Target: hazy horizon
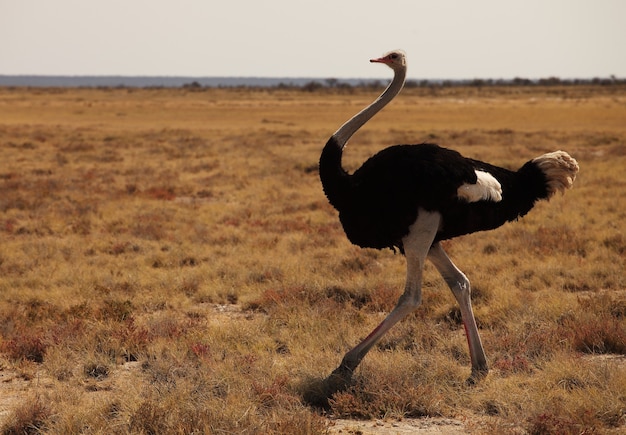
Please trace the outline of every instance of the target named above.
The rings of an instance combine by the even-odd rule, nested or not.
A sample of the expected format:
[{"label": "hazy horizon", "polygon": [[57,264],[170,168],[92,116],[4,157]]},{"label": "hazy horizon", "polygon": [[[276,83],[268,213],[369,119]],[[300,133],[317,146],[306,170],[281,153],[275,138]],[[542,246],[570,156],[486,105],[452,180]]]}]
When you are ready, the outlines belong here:
[{"label": "hazy horizon", "polygon": [[[382,85],[388,83],[389,79],[381,78],[346,78],[340,79],[316,77],[206,77],[184,76],[70,76],[22,75],[0,75],[0,87],[102,87],[106,88],[123,87],[149,88],[154,87],[174,88],[191,86],[212,87],[268,87],[291,86],[299,87],[340,85],[357,86],[368,85],[375,83]],[[500,84],[526,84],[530,82],[536,84],[555,84],[553,77],[541,78],[532,78],[517,77],[506,79],[483,79],[479,78],[467,79],[408,79],[406,84],[421,85],[459,85],[480,83],[481,85]],[[593,78],[556,78],[558,83],[586,83],[600,80],[602,84],[615,79],[621,84],[626,82],[626,78],[608,77],[595,77]]]}]

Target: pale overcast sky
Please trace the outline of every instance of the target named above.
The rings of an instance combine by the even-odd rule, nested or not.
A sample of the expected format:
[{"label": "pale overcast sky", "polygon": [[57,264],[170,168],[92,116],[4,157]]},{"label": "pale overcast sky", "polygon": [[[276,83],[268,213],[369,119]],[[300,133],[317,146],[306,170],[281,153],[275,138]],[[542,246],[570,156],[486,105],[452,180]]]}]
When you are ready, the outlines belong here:
[{"label": "pale overcast sky", "polygon": [[553,76],[563,78],[626,77],[626,0],[314,0],[0,0],[0,74],[75,75],[158,75],[263,77],[384,78],[390,74],[381,66],[368,64],[368,59],[395,48],[403,48],[409,55],[409,78],[537,78]]}]

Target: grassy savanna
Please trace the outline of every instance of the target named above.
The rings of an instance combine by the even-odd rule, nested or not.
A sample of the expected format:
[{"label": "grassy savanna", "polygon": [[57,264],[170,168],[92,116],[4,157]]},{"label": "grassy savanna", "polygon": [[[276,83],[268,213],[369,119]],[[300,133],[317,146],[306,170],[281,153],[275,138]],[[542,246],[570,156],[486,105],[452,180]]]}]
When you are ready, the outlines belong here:
[{"label": "grassy savanna", "polygon": [[454,298],[433,267],[426,266],[423,306],[394,328],[363,361],[349,390],[336,395],[325,413],[303,402],[310,388],[334,369],[346,351],[368,333],[394,305],[404,283],[405,259],[390,251],[363,250],[350,244],[323,193],[317,173],[318,156],[328,136],[381,90],[332,90],[144,89],[0,89],[0,424],[4,433],[325,433],[332,429],[332,417],[367,419],[443,416],[463,420],[468,431],[479,433],[547,433],[618,432],[626,426],[626,108],[626,88],[581,87],[408,89],[352,139],[345,152],[345,166],[353,169],[382,147],[396,143],[436,142],[469,156],[513,169],[541,153],[563,148],[579,161],[581,170],[572,191],[536,206],[527,217],[494,231],[467,236],[445,243],[446,251],[472,281],[474,307],[492,372],[478,386],[464,384],[470,370],[468,351]]}]

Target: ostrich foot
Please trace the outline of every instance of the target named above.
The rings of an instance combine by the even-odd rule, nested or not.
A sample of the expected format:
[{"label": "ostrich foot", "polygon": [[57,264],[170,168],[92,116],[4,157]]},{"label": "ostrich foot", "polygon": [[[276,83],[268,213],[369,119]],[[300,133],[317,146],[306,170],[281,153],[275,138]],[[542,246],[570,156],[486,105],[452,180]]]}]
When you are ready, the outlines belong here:
[{"label": "ostrich foot", "polygon": [[335,393],[346,390],[351,384],[353,371],[342,364],[336,369],[326,378],[309,382],[305,389],[303,396],[305,403],[315,407],[326,409],[330,408],[330,400]]},{"label": "ostrich foot", "polygon": [[488,373],[488,369],[483,369],[475,370],[473,368],[470,376],[466,381],[466,385],[468,386],[472,386],[476,385],[482,381],[487,375]]},{"label": "ostrich foot", "polygon": [[329,397],[338,392],[346,390],[351,383],[352,379],[353,372],[354,371],[342,364],[337,368],[326,378],[324,382],[326,386],[327,392]]}]

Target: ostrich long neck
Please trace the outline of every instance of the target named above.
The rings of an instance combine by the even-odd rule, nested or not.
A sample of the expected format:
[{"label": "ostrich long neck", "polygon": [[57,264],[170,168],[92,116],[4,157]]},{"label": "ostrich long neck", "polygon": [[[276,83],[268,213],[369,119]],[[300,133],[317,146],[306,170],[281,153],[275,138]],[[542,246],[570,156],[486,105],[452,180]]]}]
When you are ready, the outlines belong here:
[{"label": "ostrich long neck", "polygon": [[349,175],[343,168],[341,162],[343,148],[356,131],[381,110],[400,92],[404,85],[406,74],[406,68],[394,69],[393,80],[378,98],[342,125],[329,139],[322,152],[319,164],[320,176],[325,193],[332,205],[338,209],[349,199]]},{"label": "ostrich long neck", "polygon": [[406,68],[395,70],[393,81],[391,82],[379,97],[368,106],[363,109],[340,127],[333,135],[339,147],[343,149],[350,138],[357,131],[376,114],[381,110],[400,92],[404,85],[406,73]]}]

